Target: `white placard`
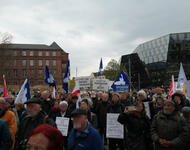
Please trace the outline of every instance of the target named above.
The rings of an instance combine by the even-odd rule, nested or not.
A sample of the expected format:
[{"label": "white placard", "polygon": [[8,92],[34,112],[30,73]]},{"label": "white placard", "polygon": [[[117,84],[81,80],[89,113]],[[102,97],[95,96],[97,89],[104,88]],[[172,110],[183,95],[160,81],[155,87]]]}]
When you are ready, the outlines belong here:
[{"label": "white placard", "polygon": [[149,102],[144,102],[145,109],[146,111],[146,115],[150,118],[151,118],[150,111]]},{"label": "white placard", "polygon": [[86,89],[90,88],[90,77],[77,77],[75,78],[76,82],[80,83],[79,84],[79,88],[82,89]]},{"label": "white placard", "polygon": [[93,90],[97,90],[106,91],[108,90],[109,82],[107,79],[94,79],[93,82]]},{"label": "white placard", "polygon": [[56,117],[56,123],[58,130],[60,130],[63,136],[67,136],[68,132],[69,122],[69,118],[63,117]]},{"label": "white placard", "polygon": [[117,121],[119,114],[109,113],[107,113],[107,120],[106,133],[106,137],[109,138],[124,139],[124,126]]}]

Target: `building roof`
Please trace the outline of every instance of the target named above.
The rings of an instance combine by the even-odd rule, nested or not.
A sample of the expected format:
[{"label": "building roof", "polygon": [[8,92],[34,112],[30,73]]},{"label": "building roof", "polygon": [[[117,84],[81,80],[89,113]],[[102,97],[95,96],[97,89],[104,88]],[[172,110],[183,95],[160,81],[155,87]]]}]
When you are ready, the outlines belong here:
[{"label": "building roof", "polygon": [[7,48],[11,49],[26,50],[62,50],[65,54],[66,52],[55,42],[54,42],[49,46],[50,45],[40,44],[8,44]]}]

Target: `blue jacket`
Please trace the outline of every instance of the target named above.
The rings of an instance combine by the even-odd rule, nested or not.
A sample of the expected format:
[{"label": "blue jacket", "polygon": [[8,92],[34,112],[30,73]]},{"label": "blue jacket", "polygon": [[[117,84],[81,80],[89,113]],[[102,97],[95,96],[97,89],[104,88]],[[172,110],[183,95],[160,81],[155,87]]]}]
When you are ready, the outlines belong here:
[{"label": "blue jacket", "polygon": [[12,146],[12,141],[10,131],[9,131],[7,123],[3,120],[0,119],[0,150],[9,150]]},{"label": "blue jacket", "polygon": [[[104,150],[104,147],[101,136],[100,135],[97,130],[93,128],[90,124],[89,122],[85,130],[79,132],[75,129],[73,128],[69,136],[68,141],[68,149],[72,147],[75,144],[76,145],[75,148],[74,150]],[[76,139],[79,139],[79,142],[76,144],[75,143]]]}]

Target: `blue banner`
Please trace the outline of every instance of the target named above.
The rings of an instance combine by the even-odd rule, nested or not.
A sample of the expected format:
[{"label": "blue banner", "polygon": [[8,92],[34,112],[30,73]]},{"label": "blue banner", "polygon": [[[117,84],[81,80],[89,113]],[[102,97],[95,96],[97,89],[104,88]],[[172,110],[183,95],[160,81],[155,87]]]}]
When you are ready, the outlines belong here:
[{"label": "blue banner", "polygon": [[127,90],[129,90],[129,79],[127,75],[122,71],[117,77],[113,84],[112,84],[111,88],[116,92],[122,91],[125,92]]}]

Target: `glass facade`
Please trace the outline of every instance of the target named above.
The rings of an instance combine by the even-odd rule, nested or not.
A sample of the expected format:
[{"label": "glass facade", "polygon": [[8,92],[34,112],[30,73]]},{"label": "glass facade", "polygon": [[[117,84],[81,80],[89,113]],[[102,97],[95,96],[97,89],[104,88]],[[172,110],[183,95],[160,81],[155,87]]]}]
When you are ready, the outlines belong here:
[{"label": "glass facade", "polygon": [[[133,52],[133,54],[137,54],[136,58],[134,59],[132,58],[132,54],[122,56],[122,60],[121,62],[126,66],[128,66],[128,61],[127,57],[131,58],[131,64],[134,64],[131,68],[132,75],[137,77],[139,75],[140,77],[142,88],[151,87],[155,87],[164,85],[165,86],[170,86],[171,76],[174,75],[175,81],[177,81],[180,65],[181,61],[182,62],[184,70],[186,74],[187,79],[190,79],[190,32],[185,32],[187,33],[177,33],[169,34],[153,40],[140,44]],[[133,69],[137,65],[135,61],[139,60],[137,59],[140,59],[141,63],[140,62],[138,63],[143,66],[139,69],[139,71]],[[137,82],[138,78],[131,78],[132,80],[134,79],[133,83],[137,85],[138,84]],[[145,83],[146,81],[147,80],[152,81],[148,83]],[[141,69],[144,68],[144,71]],[[146,75],[143,73],[146,72]],[[144,76],[141,75],[144,74]]]},{"label": "glass facade", "polygon": [[165,35],[167,36],[164,36],[154,40],[141,44],[135,49],[134,53],[137,53],[142,61],[146,64],[148,64],[158,62],[166,62],[167,60],[167,56],[169,40],[169,35]]}]

